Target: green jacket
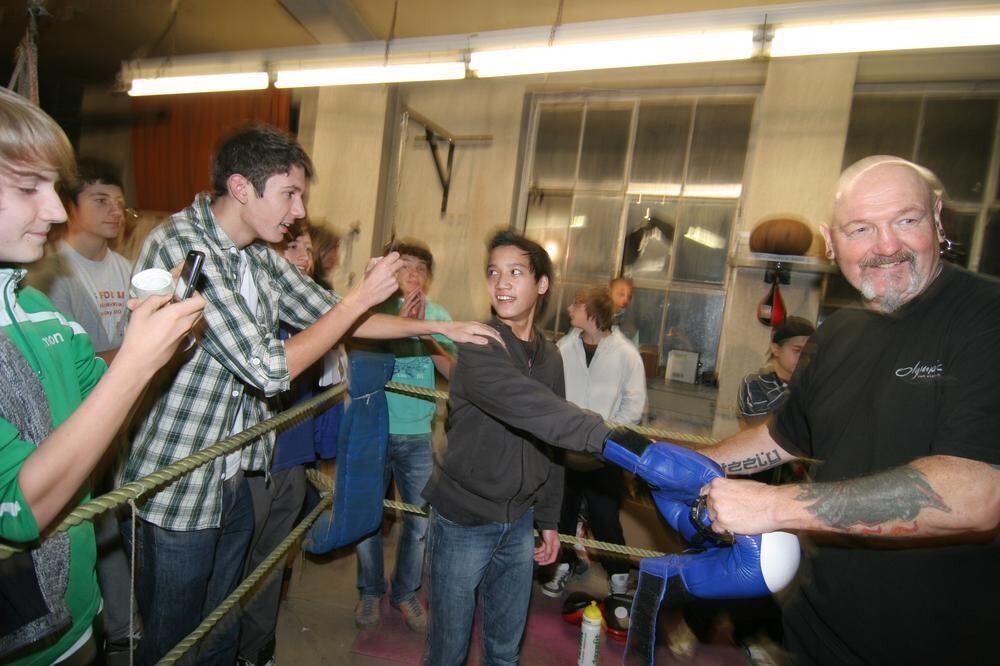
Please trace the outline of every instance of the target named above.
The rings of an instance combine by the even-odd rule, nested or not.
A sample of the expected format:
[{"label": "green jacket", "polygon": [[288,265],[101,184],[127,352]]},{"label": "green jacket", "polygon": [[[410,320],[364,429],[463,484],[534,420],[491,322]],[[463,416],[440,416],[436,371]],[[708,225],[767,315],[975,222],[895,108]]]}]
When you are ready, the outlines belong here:
[{"label": "green jacket", "polygon": [[[105,362],[95,356],[88,336],[79,325],[66,319],[41,292],[18,284],[26,271],[4,267],[0,271],[3,306],[0,310],[0,328],[24,356],[31,368],[37,373],[47,398],[54,430],[73,412],[106,371]],[[49,664],[88,634],[101,604],[101,598],[95,574],[96,548],[92,524],[85,522],[70,529],[70,570],[65,599],[73,620],[72,626],[53,645],[12,663],[19,664]],[[5,418],[0,418],[0,540],[16,543],[30,543],[40,538],[38,527],[19,486],[18,476],[23,463],[36,449],[36,443],[24,441],[15,427]],[[87,488],[81,488],[80,500],[87,500]],[[7,379],[0,372],[0,381]]]}]

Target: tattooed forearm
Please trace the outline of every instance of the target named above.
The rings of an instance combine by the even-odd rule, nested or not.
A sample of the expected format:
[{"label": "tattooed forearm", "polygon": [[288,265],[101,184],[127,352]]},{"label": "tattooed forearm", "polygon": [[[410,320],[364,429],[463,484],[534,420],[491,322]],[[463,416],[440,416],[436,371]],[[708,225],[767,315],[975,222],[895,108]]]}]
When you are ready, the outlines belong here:
[{"label": "tattooed forearm", "polygon": [[949,514],[952,510],[928,482],[924,474],[908,465],[879,474],[848,481],[802,485],[796,500],[812,503],[805,508],[824,523],[835,528],[847,530],[853,527],[861,527],[863,531],[880,533],[882,526],[893,523],[914,521],[922,509],[929,507]]},{"label": "tattooed forearm", "polygon": [[771,468],[781,463],[781,458],[777,448],[772,450],[759,452],[755,456],[732,462],[723,464],[722,465],[727,474],[737,474],[752,473]]}]

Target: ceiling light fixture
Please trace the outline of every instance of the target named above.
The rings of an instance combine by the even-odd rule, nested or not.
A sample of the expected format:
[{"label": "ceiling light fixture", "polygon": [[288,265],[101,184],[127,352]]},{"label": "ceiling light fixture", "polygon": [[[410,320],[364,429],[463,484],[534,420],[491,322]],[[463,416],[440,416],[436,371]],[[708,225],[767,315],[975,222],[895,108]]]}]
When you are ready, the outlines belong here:
[{"label": "ceiling light fixture", "polygon": [[948,0],[834,0],[769,6],[766,15],[758,8],[698,12],[568,24],[492,31],[466,35],[452,35],[166,58],[123,63],[121,79],[134,95],[266,89],[270,73],[277,73],[277,88],[462,79],[469,73],[480,78],[706,62],[745,60],[757,56],[785,57],[806,55],[1000,45],[1000,15],[994,6],[976,11],[974,4],[986,5],[985,0],[961,0],[965,14],[947,11]]},{"label": "ceiling light fixture", "polygon": [[480,78],[546,73],[648,66],[684,63],[738,60],[752,58],[754,48],[753,31],[748,29],[710,32],[701,32],[607,40],[593,40],[549,46],[484,50],[473,50],[470,56],[469,69]]},{"label": "ceiling light fixture", "polygon": [[780,27],[776,27],[769,52],[772,57],[780,57],[858,52],[1000,45],[1000,14],[974,16],[932,16],[916,18],[901,18]]},{"label": "ceiling light fixture", "polygon": [[133,78],[128,92],[129,96],[138,96],[198,93],[266,89],[269,84],[269,76],[267,72],[244,72],[240,73],[218,74],[187,76],[174,76],[147,78]]}]

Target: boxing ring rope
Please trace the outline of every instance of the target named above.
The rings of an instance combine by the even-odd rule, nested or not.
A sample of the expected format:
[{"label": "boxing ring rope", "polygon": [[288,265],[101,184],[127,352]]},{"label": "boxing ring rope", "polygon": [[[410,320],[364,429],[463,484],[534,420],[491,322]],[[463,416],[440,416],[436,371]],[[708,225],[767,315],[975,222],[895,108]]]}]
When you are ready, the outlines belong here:
[{"label": "boxing ring rope", "polygon": [[[169,483],[216,458],[235,451],[251,441],[270,431],[293,424],[310,415],[344,392],[346,386],[339,384],[309,400],[148,475],[95,498],[73,509],[49,534],[63,532],[76,525],[121,506]],[[707,437],[627,424],[620,424],[608,421],[609,427],[624,426],[642,434],[665,440],[679,440],[705,446],[713,445],[718,441]],[[448,392],[421,388],[390,381],[385,384],[386,389],[419,397],[448,400]],[[0,544],[0,559],[7,559],[16,552],[31,548]]]},{"label": "boxing ring rope", "polygon": [[[88,501],[72,510],[49,534],[65,531],[108,511],[114,510],[166,485],[221,456],[234,452],[265,433],[294,424],[326,406],[336,398],[341,398],[347,386],[339,383],[315,397],[137,480]],[[315,470],[306,470],[307,478],[321,493],[321,501],[240,585],[193,631],[172,649],[159,663],[164,664],[176,663],[226,616],[263,578],[267,576],[326,509],[332,506],[334,488],[331,480]],[[571,535],[559,534],[560,543],[611,553],[616,556],[637,559],[663,556],[662,552],[579,538]],[[608,423],[611,427],[623,425],[643,434],[665,439],[677,439],[705,446],[716,442],[710,438],[626,424]],[[425,398],[447,400],[448,392],[420,388],[388,381],[386,389]],[[383,501],[385,508],[423,515],[428,515],[421,507],[387,499]],[[31,548],[0,544],[0,559],[7,559],[15,553]]]},{"label": "boxing ring rope", "polygon": [[[158,664],[166,665],[176,663],[220,622],[261,580],[270,575],[275,567],[325,510],[333,504],[333,483],[328,477],[313,469],[306,469],[306,477],[321,493],[321,501],[237,588],[215,609],[205,618],[199,626],[173,648]],[[559,539],[562,544],[580,545],[589,549],[605,551],[633,559],[664,556],[663,552],[626,546],[560,534]],[[384,504],[385,508],[426,516],[427,512],[422,507],[393,500],[385,499]]]},{"label": "boxing ring rope", "polygon": [[197,628],[175,646],[160,660],[157,664],[172,664],[178,661],[224,618],[233,607],[264,578],[269,575],[277,563],[283,559],[287,552],[305,533],[322,513],[326,509],[332,506],[332,495],[328,494],[321,497],[321,501],[231,594],[202,621]]},{"label": "boxing ring rope", "polygon": [[[658,557],[666,554],[662,552],[626,546],[613,543],[581,538],[569,535],[559,534],[559,539],[561,543],[574,546],[579,545],[588,549],[604,551],[629,559],[640,559],[648,557]],[[386,509],[397,510],[426,517],[428,513],[425,509],[419,506],[385,498],[383,504]],[[332,483],[330,479],[318,471],[311,469],[306,469],[306,476],[313,485],[322,492],[332,492]]]},{"label": "boxing ring rope", "polygon": [[[129,500],[136,499],[173,481],[216,458],[235,451],[251,441],[272,430],[295,423],[310,415],[344,392],[347,386],[339,383],[317,396],[221,441],[139,479],[90,500],[72,510],[48,535],[65,531],[72,527],[106,512],[127,504]],[[17,551],[30,549],[30,547],[17,547],[0,543],[0,559],[7,559]]]}]

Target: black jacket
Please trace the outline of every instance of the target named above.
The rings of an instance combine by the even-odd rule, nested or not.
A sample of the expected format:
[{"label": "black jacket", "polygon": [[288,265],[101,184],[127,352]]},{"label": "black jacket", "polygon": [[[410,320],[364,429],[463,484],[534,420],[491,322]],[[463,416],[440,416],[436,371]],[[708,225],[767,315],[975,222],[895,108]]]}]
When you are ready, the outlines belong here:
[{"label": "black jacket", "polygon": [[535,505],[535,521],[541,529],[557,529],[563,486],[563,468],[552,461],[551,445],[567,449],[599,453],[610,430],[599,415],[566,402],[562,360],[557,349],[536,328],[533,359],[508,326],[494,317],[487,323],[499,331],[507,349],[492,341],[488,345],[460,344],[450,383],[449,412],[446,426],[448,446],[442,460],[436,462],[434,472],[422,495],[446,518],[464,524],[513,521]]}]

